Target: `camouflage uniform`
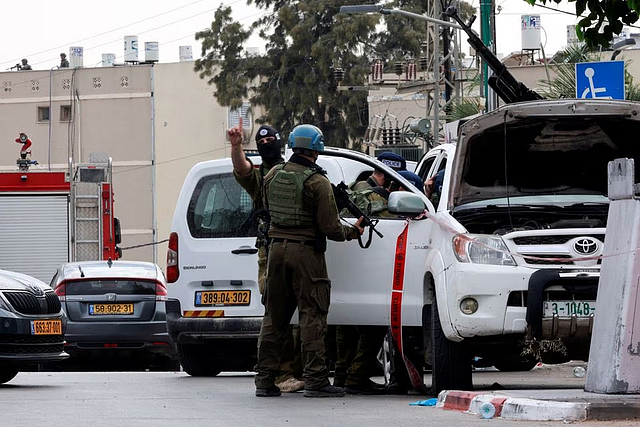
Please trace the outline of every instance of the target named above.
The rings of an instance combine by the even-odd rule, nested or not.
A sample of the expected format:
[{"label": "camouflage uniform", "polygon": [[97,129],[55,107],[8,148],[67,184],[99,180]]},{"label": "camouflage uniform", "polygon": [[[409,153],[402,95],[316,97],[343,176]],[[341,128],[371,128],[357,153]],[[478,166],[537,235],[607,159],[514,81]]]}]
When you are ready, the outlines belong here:
[{"label": "camouflage uniform", "polygon": [[[290,332],[286,336],[280,367],[279,381],[290,377],[301,378],[302,372],[302,365],[299,332],[297,325],[290,325]],[[233,174],[236,180],[245,190],[249,195],[253,202],[254,212],[264,211],[265,207],[262,198],[262,186],[264,178],[274,165],[264,163],[256,169],[250,159],[246,159],[251,163],[251,172],[243,176],[238,174],[234,168]],[[258,219],[258,232],[259,236],[256,242],[256,246],[258,250],[258,283],[261,296],[264,292],[266,277],[267,255],[267,247],[268,243],[266,239],[268,225],[263,219]]]},{"label": "camouflage uniform", "polygon": [[[351,386],[366,385],[371,377],[378,372],[377,356],[388,328],[376,326],[369,326],[339,325],[336,330],[336,345],[337,351],[335,368],[334,385],[343,386]],[[365,181],[360,181],[353,183],[348,187],[352,190],[351,199],[362,211],[368,215],[382,217],[394,217],[387,209],[388,192],[377,184],[373,179],[369,178]],[[359,196],[363,196],[365,200],[361,200]]]},{"label": "camouflage uniform", "polygon": [[[327,367],[325,361],[325,336],[327,329],[326,321],[330,300],[330,286],[322,243],[325,237],[335,241],[351,240],[359,235],[356,228],[340,224],[339,218],[330,182],[321,172],[305,176],[311,168],[319,168],[313,163],[295,153],[283,167],[274,168],[265,178],[264,192],[266,205],[270,208],[272,221],[268,234],[272,240],[269,255],[267,273],[267,284],[264,296],[265,313],[260,334],[255,381],[257,389],[267,389],[273,386],[275,377],[278,370],[283,341],[296,308],[299,312],[299,321],[304,365],[303,374],[306,390],[319,390],[329,384]],[[286,192],[278,197],[272,196],[279,184],[280,169],[298,178],[307,176],[301,185],[301,191],[296,192],[292,186],[291,197],[300,197],[302,209],[293,215],[306,225],[291,226],[279,225],[275,210],[286,209],[289,205]]]}]

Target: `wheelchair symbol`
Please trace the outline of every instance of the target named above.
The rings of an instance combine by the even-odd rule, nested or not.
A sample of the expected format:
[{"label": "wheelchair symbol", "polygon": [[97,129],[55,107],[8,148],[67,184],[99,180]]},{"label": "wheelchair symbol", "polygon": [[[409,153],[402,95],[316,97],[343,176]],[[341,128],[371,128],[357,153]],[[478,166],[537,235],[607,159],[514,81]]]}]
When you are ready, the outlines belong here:
[{"label": "wheelchair symbol", "polygon": [[581,96],[582,99],[585,99],[590,92],[591,94],[590,98],[609,99],[613,98],[610,96],[597,96],[598,93],[606,92],[607,88],[602,87],[598,88],[595,87],[594,79],[595,71],[594,69],[589,67],[590,68],[586,68],[584,72],[589,82],[589,87],[585,88]]}]

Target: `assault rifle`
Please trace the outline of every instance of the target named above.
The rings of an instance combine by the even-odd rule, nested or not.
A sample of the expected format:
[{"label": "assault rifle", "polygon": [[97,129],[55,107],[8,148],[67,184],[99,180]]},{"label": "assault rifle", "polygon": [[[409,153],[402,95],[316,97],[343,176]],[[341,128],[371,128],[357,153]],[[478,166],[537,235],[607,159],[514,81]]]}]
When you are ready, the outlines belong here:
[{"label": "assault rifle", "polygon": [[522,83],[517,81],[513,75],[509,72],[504,64],[487,48],[479,37],[471,28],[476,16],[472,16],[468,24],[465,24],[457,14],[457,10],[455,6],[450,6],[444,11],[444,15],[451,17],[456,21],[469,37],[466,41],[474,48],[476,52],[488,66],[493,71],[493,75],[489,77],[488,84],[504,102],[509,103],[544,99],[543,97],[530,89]]},{"label": "assault rifle", "polygon": [[375,232],[381,239],[384,236],[377,230],[375,228],[379,220],[372,220],[359,208],[351,200],[347,191],[347,187],[344,182],[340,182],[337,186],[331,183],[338,210],[346,209],[356,218],[363,218],[361,223],[362,227],[369,226],[369,236],[366,244],[363,244],[360,236],[358,236],[358,241],[361,248],[365,249],[370,246],[373,232]]}]

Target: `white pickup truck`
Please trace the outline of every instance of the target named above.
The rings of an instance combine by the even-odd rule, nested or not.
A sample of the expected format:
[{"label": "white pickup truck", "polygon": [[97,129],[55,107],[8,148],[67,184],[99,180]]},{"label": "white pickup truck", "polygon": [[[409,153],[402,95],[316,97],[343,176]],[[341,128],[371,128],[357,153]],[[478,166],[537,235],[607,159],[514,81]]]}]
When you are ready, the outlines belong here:
[{"label": "white pickup truck", "polygon": [[[618,157],[638,158],[640,144],[632,138],[640,133],[639,105],[632,102],[600,100],[547,100],[512,104],[468,121],[461,127],[457,144],[443,144],[429,151],[415,169],[425,179],[444,169],[443,189],[436,207],[418,190],[391,193],[389,209],[397,218],[381,218],[376,227],[385,237],[375,237],[369,249],[361,249],[357,242],[329,243],[326,256],[332,285],[330,324],[388,325],[399,312],[403,327],[424,332],[424,361],[432,367],[433,392],[451,388],[471,389],[472,360],[476,358],[503,370],[530,369],[539,357],[548,362],[587,358],[607,216],[607,162]],[[228,239],[205,233],[193,238],[195,224],[215,224],[215,203],[198,202],[205,176],[231,177],[229,160],[218,169],[200,163],[187,179],[175,213],[168,265],[180,274],[170,287],[167,307],[168,331],[178,345],[191,346],[184,358],[215,369],[191,369],[191,374],[214,374],[230,365],[228,351],[234,338],[256,339],[261,311],[256,282],[257,270],[251,231],[243,238]],[[328,149],[321,158],[321,164],[330,165],[328,177],[334,182],[364,174],[376,167],[411,188],[398,174],[372,158],[349,150]],[[248,222],[251,204],[227,178],[223,203],[245,213]],[[205,242],[212,237],[228,254],[219,257],[197,253],[214,247]],[[249,291],[247,306],[229,302],[239,290]],[[212,290],[220,291],[204,305],[198,295]],[[404,253],[398,250],[400,240],[405,246]],[[401,283],[402,291],[401,305],[398,297]],[[256,355],[254,347],[247,360]]]}]

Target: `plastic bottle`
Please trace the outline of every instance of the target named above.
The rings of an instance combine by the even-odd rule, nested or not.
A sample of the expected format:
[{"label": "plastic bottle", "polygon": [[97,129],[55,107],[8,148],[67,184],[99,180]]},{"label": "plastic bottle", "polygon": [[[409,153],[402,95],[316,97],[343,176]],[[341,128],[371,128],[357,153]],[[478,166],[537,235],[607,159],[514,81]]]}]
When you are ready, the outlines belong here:
[{"label": "plastic bottle", "polygon": [[574,377],[578,378],[582,378],[586,376],[586,370],[585,368],[581,366],[578,366],[573,369],[573,373]]},{"label": "plastic bottle", "polygon": [[496,412],[496,408],[493,404],[489,402],[485,402],[479,407],[479,411],[482,418],[486,419],[490,419],[493,418]]}]

